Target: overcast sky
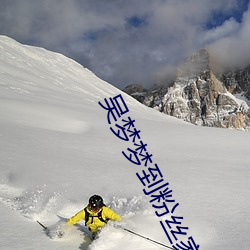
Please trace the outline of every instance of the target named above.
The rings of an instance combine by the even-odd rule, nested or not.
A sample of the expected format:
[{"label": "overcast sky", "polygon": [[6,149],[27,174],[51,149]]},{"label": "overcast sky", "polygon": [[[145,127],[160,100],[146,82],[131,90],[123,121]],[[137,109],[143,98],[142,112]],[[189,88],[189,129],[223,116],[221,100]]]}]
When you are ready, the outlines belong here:
[{"label": "overcast sky", "polygon": [[141,83],[147,86],[166,77],[167,72],[185,58],[201,48],[210,46],[223,63],[250,63],[250,13],[249,0],[0,0],[0,34],[9,36],[22,43],[44,47],[50,50],[60,52],[74,59],[92,71],[101,78],[120,88],[132,83]]}]

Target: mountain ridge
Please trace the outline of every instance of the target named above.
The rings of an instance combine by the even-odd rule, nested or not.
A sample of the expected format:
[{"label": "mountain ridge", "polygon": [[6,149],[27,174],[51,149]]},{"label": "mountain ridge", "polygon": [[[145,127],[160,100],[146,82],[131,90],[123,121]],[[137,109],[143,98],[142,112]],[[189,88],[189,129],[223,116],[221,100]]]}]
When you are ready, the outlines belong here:
[{"label": "mountain ridge", "polygon": [[236,69],[222,72],[218,70],[214,69],[210,54],[207,49],[202,49],[185,60],[176,70],[176,77],[172,84],[168,84],[159,86],[155,86],[149,90],[142,89],[141,85],[130,85],[123,90],[145,105],[168,115],[176,117],[196,125],[215,127],[241,129],[248,130],[250,126],[250,110],[248,105],[250,94],[250,66],[243,69]]}]

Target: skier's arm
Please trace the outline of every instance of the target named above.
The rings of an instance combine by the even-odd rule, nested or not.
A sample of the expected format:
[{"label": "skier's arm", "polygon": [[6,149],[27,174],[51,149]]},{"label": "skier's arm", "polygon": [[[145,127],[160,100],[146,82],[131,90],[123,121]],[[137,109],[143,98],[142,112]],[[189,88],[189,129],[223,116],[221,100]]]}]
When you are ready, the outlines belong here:
[{"label": "skier's arm", "polygon": [[84,220],[85,216],[85,212],[86,211],[82,210],[80,211],[69,219],[67,222],[67,224],[73,225],[80,221],[80,220]]},{"label": "skier's arm", "polygon": [[122,220],[120,215],[117,214],[112,210],[106,207],[105,208],[105,217],[113,221],[117,221],[120,222]]}]

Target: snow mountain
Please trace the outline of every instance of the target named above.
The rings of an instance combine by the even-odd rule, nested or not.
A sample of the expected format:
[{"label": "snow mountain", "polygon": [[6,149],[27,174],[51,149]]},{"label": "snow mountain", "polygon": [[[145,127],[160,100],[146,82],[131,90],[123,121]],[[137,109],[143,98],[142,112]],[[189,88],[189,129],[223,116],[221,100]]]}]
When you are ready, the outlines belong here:
[{"label": "snow mountain", "polygon": [[[19,249],[102,250],[142,250],[164,249],[160,246],[115,227],[111,222],[104,228],[96,241],[90,243],[84,221],[68,229],[62,239],[47,237],[42,228],[36,221],[42,222],[52,230],[64,225],[66,219],[85,207],[91,194],[100,194],[107,205],[123,217],[122,226],[164,244],[172,246],[170,241],[160,222],[167,226],[167,222],[173,219],[164,206],[153,207],[150,196],[145,194],[148,178],[137,178],[157,164],[163,177],[168,183],[170,198],[179,203],[174,208],[174,214],[178,223],[170,223],[169,234],[174,241],[173,234],[179,241],[186,243],[191,235],[201,250],[222,250],[249,249],[249,190],[250,186],[249,153],[250,134],[242,131],[217,129],[195,126],[147,107],[96,76],[87,69],[65,56],[40,48],[23,45],[5,36],[0,37],[0,202],[1,221],[0,248],[7,250]],[[121,95],[129,111],[122,109],[122,116],[115,121],[112,116],[109,125],[107,110],[99,106]],[[133,147],[140,142],[144,143],[152,163],[138,165],[130,162]],[[122,127],[123,120],[129,120],[129,116],[133,121],[136,128],[140,133],[140,140],[133,142],[132,138],[126,141],[123,133],[118,134],[117,129]],[[188,234],[174,234],[181,220],[182,231]]]},{"label": "snow mountain", "polygon": [[229,128],[249,130],[250,124],[249,92],[250,88],[249,68],[220,72],[215,69],[209,51],[204,49],[188,58],[177,70],[177,75],[173,84],[164,86],[156,86],[147,91],[137,85],[131,85],[124,89],[124,92],[128,93],[147,106],[151,107],[165,114],[176,117],[193,124],[212,127]]}]

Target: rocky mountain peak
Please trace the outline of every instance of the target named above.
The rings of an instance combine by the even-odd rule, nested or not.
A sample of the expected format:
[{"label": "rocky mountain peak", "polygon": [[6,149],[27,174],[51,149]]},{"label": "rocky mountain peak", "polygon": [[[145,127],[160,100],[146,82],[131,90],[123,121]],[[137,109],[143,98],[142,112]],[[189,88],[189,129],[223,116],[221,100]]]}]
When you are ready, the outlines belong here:
[{"label": "rocky mountain peak", "polygon": [[202,49],[193,55],[187,58],[177,69],[177,77],[193,77],[197,75],[201,75],[206,73],[209,69],[210,71],[210,65],[209,54],[207,50],[206,49]]},{"label": "rocky mountain peak", "polygon": [[216,127],[243,129],[250,129],[250,111],[249,107],[245,101],[237,98],[232,94],[239,93],[247,95],[250,91],[247,90],[250,84],[250,74],[246,69],[238,72],[226,72],[218,74],[213,71],[208,50],[203,49],[189,57],[178,67],[176,79],[171,86],[167,86],[155,87],[149,90],[137,91],[128,93],[139,101],[148,106],[156,109],[168,115],[171,115],[197,125]]}]

